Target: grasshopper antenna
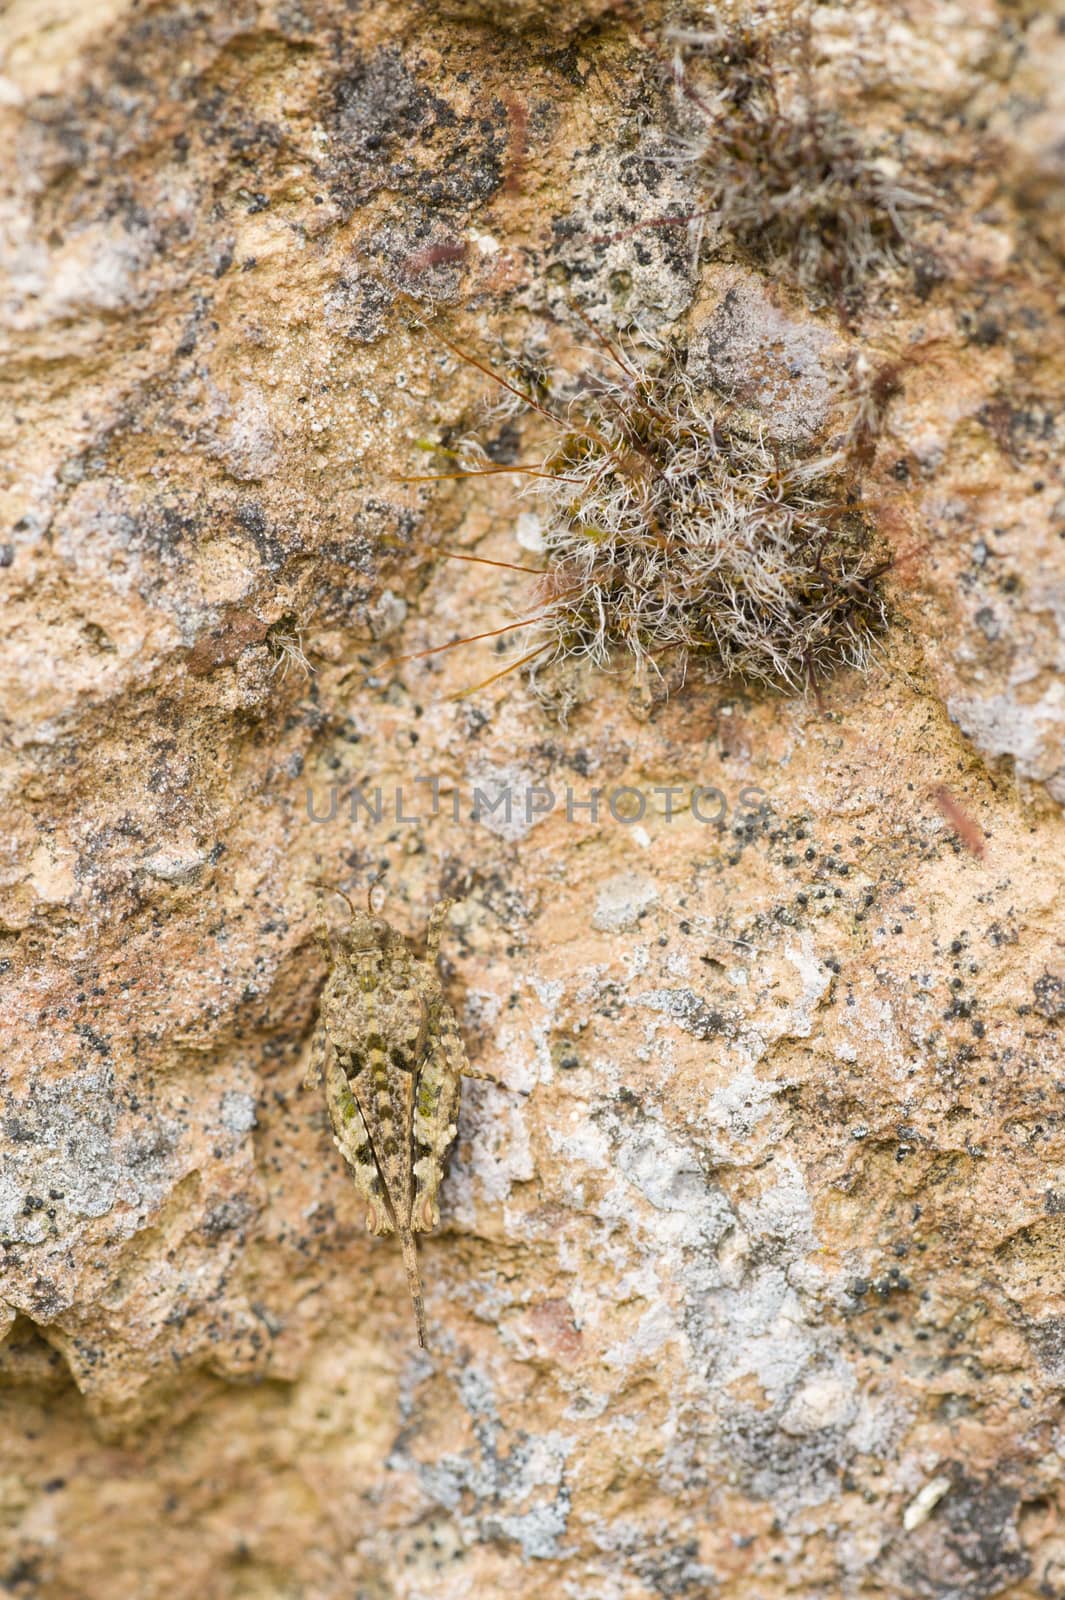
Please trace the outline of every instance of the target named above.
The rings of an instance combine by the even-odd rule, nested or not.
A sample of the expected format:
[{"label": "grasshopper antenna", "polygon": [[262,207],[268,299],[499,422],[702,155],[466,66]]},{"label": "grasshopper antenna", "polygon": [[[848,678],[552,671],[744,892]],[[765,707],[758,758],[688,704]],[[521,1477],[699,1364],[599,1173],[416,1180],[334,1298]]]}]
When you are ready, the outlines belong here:
[{"label": "grasshopper antenna", "polygon": [[353,903],[345,891],[334,885],[317,880],[308,880],[308,885],[335,894],[344,899],[353,917],[357,914]]}]

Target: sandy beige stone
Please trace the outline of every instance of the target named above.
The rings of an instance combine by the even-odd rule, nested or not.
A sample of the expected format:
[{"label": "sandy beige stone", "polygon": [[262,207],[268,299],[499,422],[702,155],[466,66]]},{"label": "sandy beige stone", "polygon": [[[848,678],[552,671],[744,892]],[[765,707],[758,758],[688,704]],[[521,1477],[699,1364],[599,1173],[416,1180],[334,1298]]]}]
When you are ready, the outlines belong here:
[{"label": "sandy beige stone", "polygon": [[[1065,539],[1056,21],[1023,6],[818,7],[818,61],[847,114],[901,126],[942,183],[941,204],[915,223],[915,266],[870,285],[859,304],[816,308],[714,239],[697,270],[686,228],[660,224],[691,200],[672,140],[655,10],[237,0],[224,8],[50,0],[0,18],[4,371],[0,426],[0,578],[4,592],[0,1243],[0,1587],[53,1600],[411,1600],[700,1597],[1065,1595],[1060,1408],[1065,1372],[1065,1146],[1062,1141]],[[531,565],[536,505],[505,478],[422,488],[397,482],[473,430],[503,460],[539,448],[535,418],[484,416],[485,383],[418,324],[500,364],[525,350],[576,372],[589,339],[565,312],[567,296],[615,328],[692,341],[705,372],[784,439],[837,437],[861,383],[892,369],[865,500],[890,553],[891,624],[873,670],[796,701],[710,682],[699,672],[639,719],[625,672],[575,677],[565,725],[518,673],[457,699],[520,655],[520,632],[414,660],[392,661],[526,616],[530,579],[436,554],[438,548]],[[476,1064],[500,1083],[467,1083],[440,1228],[421,1248],[434,1350],[416,1350],[398,1251],[368,1236],[318,1097],[300,1090],[323,971],[311,935],[314,878],[360,893],[381,874],[390,921],[414,937],[440,894],[461,899],[444,940],[445,978]],[[625,786],[646,797],[642,816],[618,821],[608,798]]]}]

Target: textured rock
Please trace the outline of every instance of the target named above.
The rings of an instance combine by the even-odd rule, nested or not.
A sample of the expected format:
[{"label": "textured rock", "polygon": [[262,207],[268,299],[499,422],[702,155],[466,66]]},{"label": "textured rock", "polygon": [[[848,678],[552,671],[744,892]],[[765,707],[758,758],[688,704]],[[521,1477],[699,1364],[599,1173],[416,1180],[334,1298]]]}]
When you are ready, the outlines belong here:
[{"label": "textured rock", "polygon": [[[817,7],[814,58],[822,89],[849,117],[903,125],[940,199],[915,221],[914,260],[849,304],[816,309],[711,233],[701,264],[679,215],[694,203],[676,148],[658,13],[619,6],[235,4],[52,3],[5,12],[0,90],[5,403],[0,410],[0,580],[4,587],[0,1308],[0,1584],[15,1595],[157,1597],[538,1596],[1065,1595],[1060,1406],[1065,1373],[1065,1165],[1061,1097],[1065,593],[1057,22],[1024,8]],[[638,718],[625,670],[529,686],[518,672],[456,700],[521,656],[520,631],[397,662],[529,615],[530,579],[433,550],[535,565],[535,513],[508,476],[422,487],[397,482],[473,433],[499,465],[531,459],[537,418],[483,405],[488,385],[432,333],[533,382],[538,366],[579,374],[593,340],[568,301],[617,339],[686,341],[692,373],[785,444],[835,449],[865,408],[867,506],[890,555],[891,626],[874,670],[796,702],[690,677]],[[311,936],[312,878],[361,894],[378,874],[391,922],[414,936],[442,892],[461,898],[444,941],[445,976],[476,1064],[499,1083],[467,1083],[441,1227],[421,1251],[434,1350],[416,1351],[398,1251],[368,1236],[317,1097],[299,1090],[323,971]]]}]

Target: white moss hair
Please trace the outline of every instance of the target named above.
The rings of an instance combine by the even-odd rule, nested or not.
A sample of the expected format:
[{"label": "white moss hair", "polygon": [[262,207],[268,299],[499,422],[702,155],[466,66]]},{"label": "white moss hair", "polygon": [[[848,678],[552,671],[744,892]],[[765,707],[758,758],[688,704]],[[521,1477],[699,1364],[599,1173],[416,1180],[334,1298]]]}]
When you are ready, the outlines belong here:
[{"label": "white moss hair", "polygon": [[268,632],[266,640],[272,659],[269,675],[279,674],[279,681],[284,682],[291,668],[295,667],[305,677],[313,676],[315,670],[304,651],[302,629],[298,623],[274,625]]},{"label": "white moss hair", "polygon": [[665,661],[684,670],[690,659],[703,661],[713,674],[795,691],[816,686],[840,667],[866,668],[887,616],[876,582],[886,563],[876,561],[846,459],[841,453],[786,459],[762,439],[740,431],[691,383],[682,354],[672,350],[643,362],[628,353],[591,378],[571,402],[542,465],[546,478],[531,480],[526,492],[540,497],[546,570],[541,580],[535,639],[542,651],[535,666],[576,657],[605,668],[620,647],[633,657],[638,677],[661,675]]}]

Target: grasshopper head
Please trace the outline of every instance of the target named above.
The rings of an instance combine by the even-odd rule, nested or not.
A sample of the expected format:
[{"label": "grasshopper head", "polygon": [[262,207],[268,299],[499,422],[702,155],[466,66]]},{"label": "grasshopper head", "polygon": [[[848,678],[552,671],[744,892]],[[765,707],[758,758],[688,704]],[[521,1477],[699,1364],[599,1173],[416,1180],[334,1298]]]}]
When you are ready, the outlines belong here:
[{"label": "grasshopper head", "polygon": [[343,937],[349,953],[353,955],[387,950],[394,941],[395,936],[386,922],[379,918],[367,913],[359,911],[354,913]]}]

